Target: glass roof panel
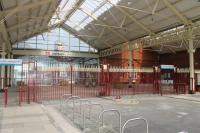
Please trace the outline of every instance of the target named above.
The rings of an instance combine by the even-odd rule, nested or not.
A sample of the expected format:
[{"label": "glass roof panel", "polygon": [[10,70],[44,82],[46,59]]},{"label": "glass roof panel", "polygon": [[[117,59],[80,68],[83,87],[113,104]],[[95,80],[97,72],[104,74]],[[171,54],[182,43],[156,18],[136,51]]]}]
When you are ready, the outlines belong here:
[{"label": "glass roof panel", "polygon": [[56,11],[51,20],[49,24],[49,25],[53,25],[65,20],[65,18],[68,14],[70,11],[71,10],[73,9],[77,1],[78,0],[61,0],[61,1],[57,9],[56,10]]},{"label": "glass roof panel", "polygon": [[[80,8],[75,11],[75,13],[64,23],[66,24],[72,28],[78,31],[85,28],[85,26],[86,26],[91,23],[94,19],[92,18],[97,18],[100,16],[112,7],[114,6],[108,2],[106,1],[108,0],[85,0],[85,1],[80,7]],[[113,5],[114,4],[117,4],[120,0],[112,0]],[[87,12],[87,13],[92,15],[90,16],[83,12]],[[71,24],[72,23],[74,24]]]}]

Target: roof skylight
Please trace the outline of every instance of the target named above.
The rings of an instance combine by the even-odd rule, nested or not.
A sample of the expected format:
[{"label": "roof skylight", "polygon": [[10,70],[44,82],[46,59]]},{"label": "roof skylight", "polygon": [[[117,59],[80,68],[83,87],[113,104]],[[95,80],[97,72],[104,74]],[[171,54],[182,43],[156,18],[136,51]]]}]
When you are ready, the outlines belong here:
[{"label": "roof skylight", "polygon": [[[114,6],[108,2],[106,1],[108,0],[85,0],[85,1],[75,12],[65,23],[66,24],[70,26],[72,28],[78,31],[82,29],[89,24],[94,20],[94,18],[96,19],[101,15]],[[113,5],[114,4],[117,4],[120,0],[112,0]],[[87,12],[88,14],[84,13]],[[91,15],[88,15],[89,14]]]},{"label": "roof skylight", "polygon": [[51,20],[49,24],[49,25],[53,25],[63,21],[65,20],[65,18],[72,9],[74,8],[77,1],[78,0],[61,0],[61,1],[57,9],[56,10],[56,11]]}]

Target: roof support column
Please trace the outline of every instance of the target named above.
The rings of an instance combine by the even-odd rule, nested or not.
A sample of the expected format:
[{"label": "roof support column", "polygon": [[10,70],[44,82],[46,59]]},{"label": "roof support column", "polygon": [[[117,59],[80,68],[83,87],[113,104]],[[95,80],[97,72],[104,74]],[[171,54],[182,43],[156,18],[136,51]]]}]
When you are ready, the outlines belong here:
[{"label": "roof support column", "polygon": [[[7,66],[7,77],[6,75],[7,79],[6,78],[7,82],[6,80],[7,86],[10,86],[10,82],[11,74],[9,73],[11,73],[10,69],[11,71],[11,66]],[[9,60],[11,56],[10,53],[8,53],[7,57]]]},{"label": "roof support column", "polygon": [[[5,79],[4,81],[5,77],[5,66],[2,65],[1,68],[1,89],[3,89],[5,85]],[[1,58],[4,59],[6,55],[6,52],[1,52]]]},{"label": "roof support column", "polygon": [[190,88],[189,90],[192,94],[195,90],[194,75],[194,52],[195,54],[194,43],[192,29],[193,28],[189,27],[188,35],[189,47],[188,51],[189,55],[189,64],[190,78]]},{"label": "roof support column", "polygon": [[[14,77],[14,66],[11,66],[10,69],[10,86],[12,86]],[[10,58],[13,59],[14,57],[14,56],[11,52]]]}]

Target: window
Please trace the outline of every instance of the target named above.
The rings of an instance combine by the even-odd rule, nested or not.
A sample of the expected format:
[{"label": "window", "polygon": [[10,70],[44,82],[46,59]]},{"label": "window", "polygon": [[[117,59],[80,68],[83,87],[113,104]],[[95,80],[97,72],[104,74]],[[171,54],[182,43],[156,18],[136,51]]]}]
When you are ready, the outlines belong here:
[{"label": "window", "polygon": [[51,51],[55,50],[59,50],[58,47],[61,46],[63,51],[76,51],[93,52],[97,52],[97,50],[93,48],[86,43],[81,40],[73,35],[67,32],[61,28],[57,28],[50,31],[29,39],[13,45],[11,46],[15,49],[34,49],[47,50],[51,50]]}]

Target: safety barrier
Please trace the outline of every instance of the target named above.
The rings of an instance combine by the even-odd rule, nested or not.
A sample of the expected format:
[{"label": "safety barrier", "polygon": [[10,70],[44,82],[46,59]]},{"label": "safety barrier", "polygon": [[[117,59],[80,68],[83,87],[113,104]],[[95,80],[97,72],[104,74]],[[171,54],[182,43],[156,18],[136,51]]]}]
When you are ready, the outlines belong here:
[{"label": "safety barrier", "polygon": [[126,128],[127,124],[133,121],[136,121],[141,120],[145,122],[146,126],[146,133],[150,132],[149,131],[148,121],[146,119],[142,118],[132,118],[134,119],[130,119],[126,121],[122,128],[122,133],[126,133],[124,132],[125,130],[125,126]]},{"label": "safety barrier", "polygon": [[[94,97],[103,96],[119,96],[124,95],[147,94],[164,94],[168,92],[162,89],[161,79],[160,81],[161,76],[159,72],[154,72],[153,69],[133,69],[113,67],[110,66],[106,69],[99,67],[90,67],[82,66],[84,67],[78,66],[80,67],[74,66],[67,66],[65,67],[55,67],[39,70],[35,69],[31,71],[24,70],[24,73],[21,80],[22,84],[19,90],[19,94],[20,104],[25,101],[29,103],[33,101],[36,102],[40,102],[46,100],[55,100],[60,99],[60,96],[64,94],[69,94],[78,96],[82,98]],[[179,72],[176,76],[177,78],[174,83],[178,83],[182,79]],[[173,93],[177,93],[172,88]]]},{"label": "safety barrier", "polygon": [[174,83],[174,88],[176,92],[177,95],[182,94],[186,94],[187,93],[186,84],[184,83],[176,83],[175,85]]},{"label": "safety barrier", "polygon": [[2,106],[7,107],[8,103],[8,87],[4,87],[3,89],[0,89],[0,94],[2,94],[0,97],[0,101],[3,103],[0,103],[0,105],[4,105]]},{"label": "safety barrier", "polygon": [[20,106],[22,102],[28,102],[26,103],[30,104],[30,102],[36,102],[38,100],[37,97],[38,99],[37,95],[37,91],[35,83],[34,79],[31,84],[29,81],[28,81],[27,85],[22,85],[21,81],[18,86],[19,103]]}]

